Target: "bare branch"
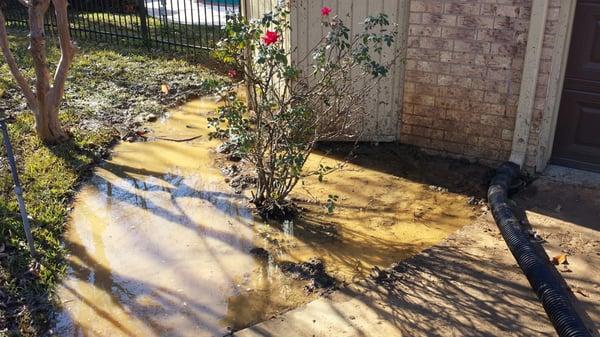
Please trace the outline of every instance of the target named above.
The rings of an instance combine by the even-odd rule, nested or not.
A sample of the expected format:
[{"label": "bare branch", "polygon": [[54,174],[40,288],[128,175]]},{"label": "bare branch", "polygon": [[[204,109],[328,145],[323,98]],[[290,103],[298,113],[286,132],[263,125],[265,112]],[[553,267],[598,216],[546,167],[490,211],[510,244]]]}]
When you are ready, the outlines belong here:
[{"label": "bare branch", "polygon": [[64,93],[64,88],[68,72],[74,56],[77,52],[77,48],[71,40],[69,26],[66,0],[52,0],[55,9],[58,33],[61,52],[61,57],[54,76],[54,82],[52,87],[48,94],[49,101],[48,103],[57,108]]},{"label": "bare branch", "polygon": [[6,21],[4,15],[0,9],[0,48],[2,51],[5,60],[10,70],[22,91],[30,108],[35,111],[36,111],[38,107],[37,103],[36,96],[33,92],[27,81],[20,70],[12,53],[9,46],[8,39],[8,35],[6,29]]}]

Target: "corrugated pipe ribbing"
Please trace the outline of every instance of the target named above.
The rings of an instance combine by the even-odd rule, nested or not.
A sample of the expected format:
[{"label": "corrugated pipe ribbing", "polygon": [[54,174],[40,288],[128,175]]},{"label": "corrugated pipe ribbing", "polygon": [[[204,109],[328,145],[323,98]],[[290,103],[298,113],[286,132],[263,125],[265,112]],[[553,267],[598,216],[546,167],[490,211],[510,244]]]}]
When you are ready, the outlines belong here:
[{"label": "corrugated pipe ribbing", "polygon": [[516,163],[506,162],[498,167],[488,189],[488,200],[496,223],[506,243],[542,304],[548,316],[560,337],[585,337],[592,336],[573,306],[569,292],[565,287],[561,276],[545,257],[540,254],[531,241],[528,234],[523,229],[519,220],[508,203],[510,186],[520,175],[520,168]]}]

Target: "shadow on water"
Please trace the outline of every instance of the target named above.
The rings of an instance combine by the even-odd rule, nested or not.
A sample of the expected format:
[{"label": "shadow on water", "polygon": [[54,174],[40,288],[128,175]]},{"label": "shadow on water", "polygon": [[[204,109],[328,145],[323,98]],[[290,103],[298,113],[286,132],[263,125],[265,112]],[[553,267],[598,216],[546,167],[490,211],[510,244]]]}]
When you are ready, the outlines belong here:
[{"label": "shadow on water", "polygon": [[[200,100],[179,108],[165,123],[155,125],[155,135],[186,137],[204,134],[201,140],[184,143],[162,141],[118,144],[110,160],[97,169],[90,181],[77,195],[66,242],[71,254],[69,275],[59,292],[64,309],[58,316],[57,333],[62,336],[92,335],[107,336],[213,336],[242,328],[315,299],[318,295],[305,293],[306,282],[285,277],[277,266],[279,261],[304,262],[315,256],[323,261],[329,274],[343,282],[352,283],[366,276],[374,265],[384,267],[435,244],[450,233],[471,221],[475,213],[464,195],[431,189],[427,184],[436,184],[438,178],[423,179],[419,172],[432,167],[401,161],[382,150],[369,150],[321,184],[315,179],[307,179],[294,196],[305,210],[300,218],[284,226],[268,225],[256,219],[248,205],[246,196],[233,194],[214,164],[214,147],[219,143],[206,137],[206,112],[215,108],[214,101]],[[466,171],[453,172],[451,167],[443,168],[453,173],[445,176],[458,179],[451,191],[471,192],[471,187],[461,188],[461,182],[478,178],[460,176]],[[331,192],[341,196],[335,213],[329,215],[321,203]],[[267,261],[257,259],[249,252],[256,247],[262,247],[270,253]],[[309,165],[337,159],[317,153],[309,161]]]}]

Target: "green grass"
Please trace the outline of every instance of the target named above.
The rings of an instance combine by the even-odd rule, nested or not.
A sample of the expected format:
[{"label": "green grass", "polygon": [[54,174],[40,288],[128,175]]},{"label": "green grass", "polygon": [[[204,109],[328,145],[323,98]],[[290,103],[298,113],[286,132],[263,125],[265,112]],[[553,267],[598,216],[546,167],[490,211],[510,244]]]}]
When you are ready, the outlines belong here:
[{"label": "green grass", "polygon": [[[112,45],[80,44],[81,52],[76,58],[67,83],[65,98],[61,111],[61,120],[73,135],[70,142],[50,147],[41,144],[34,133],[32,116],[27,110],[5,63],[0,63],[0,108],[16,116],[15,122],[10,124],[9,131],[15,151],[28,209],[32,222],[36,248],[39,255],[36,262],[31,259],[28,252],[4,150],[0,150],[0,336],[41,336],[49,327],[49,320],[54,308],[54,288],[65,272],[64,249],[61,243],[71,200],[78,186],[107,152],[107,148],[120,136],[120,131],[138,127],[140,116],[148,113],[163,114],[169,106],[213,90],[222,77],[206,67],[207,57],[196,60],[178,59],[169,54],[141,49],[116,48]],[[32,77],[31,61],[27,53],[27,37],[13,34],[9,40],[15,55],[28,77]],[[49,62],[55,66],[60,54],[53,46],[49,48]],[[161,84],[167,84],[172,88],[168,94],[161,93]]]}]

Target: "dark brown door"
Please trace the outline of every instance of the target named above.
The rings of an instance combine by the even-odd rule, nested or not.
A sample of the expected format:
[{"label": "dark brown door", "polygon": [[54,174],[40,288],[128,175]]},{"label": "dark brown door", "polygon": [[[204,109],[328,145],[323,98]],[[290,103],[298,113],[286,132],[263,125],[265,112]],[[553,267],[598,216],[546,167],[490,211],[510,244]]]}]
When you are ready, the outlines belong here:
[{"label": "dark brown door", "polygon": [[600,0],[580,0],[577,5],[570,48],[563,92],[557,126],[552,158],[551,162],[558,164],[587,170],[600,171]]}]

